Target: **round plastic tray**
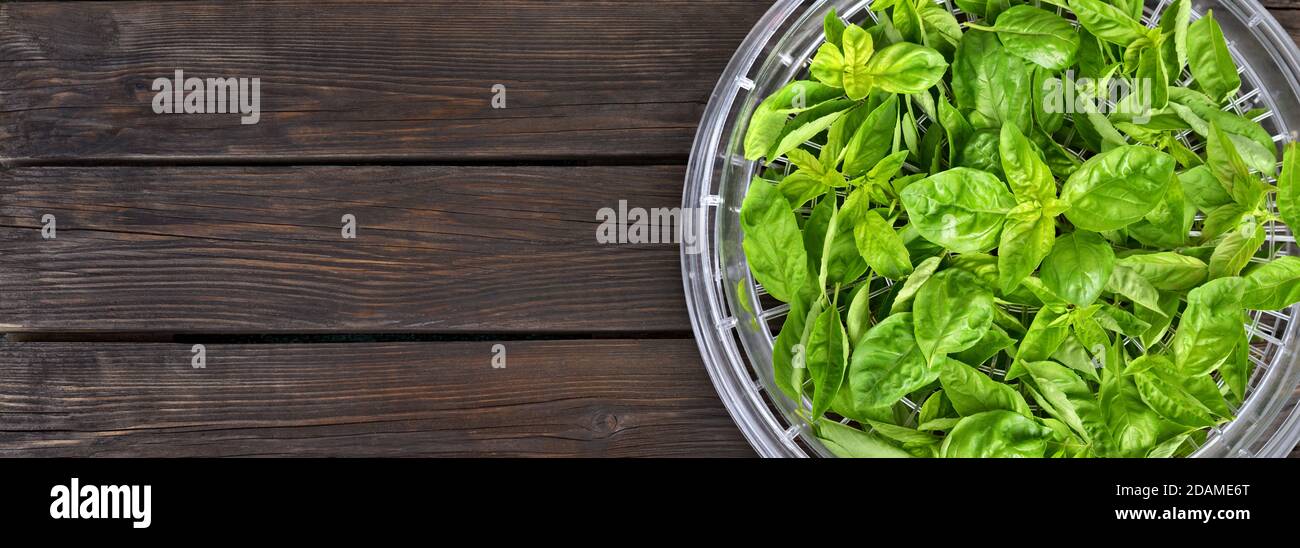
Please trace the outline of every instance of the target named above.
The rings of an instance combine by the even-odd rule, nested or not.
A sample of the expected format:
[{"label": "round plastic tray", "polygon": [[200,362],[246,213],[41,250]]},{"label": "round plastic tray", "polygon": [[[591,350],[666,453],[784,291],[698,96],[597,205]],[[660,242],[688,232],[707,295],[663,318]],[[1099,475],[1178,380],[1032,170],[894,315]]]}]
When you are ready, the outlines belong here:
[{"label": "round plastic tray", "polygon": [[[780,0],[765,14],[739,48],[715,88],[695,140],[686,179],[683,203],[687,226],[699,227],[696,241],[682,247],[682,263],[687,302],[697,340],[712,381],[734,420],[760,455],[768,457],[831,456],[795,414],[796,404],[775,388],[771,365],[773,340],[787,310],[783,304],[764,308],[763,289],[752,279],[742,248],[738,213],[748,185],[760,165],[744,159],[741,145],[750,115],[761,100],[794,79],[805,77],[808,61],[823,40],[822,19],[832,7],[847,21],[870,23],[870,0]],[[1300,367],[1295,350],[1298,328],[1292,310],[1255,313],[1249,326],[1254,339],[1250,355],[1257,367],[1249,383],[1250,391],[1234,422],[1214,430],[1193,457],[1282,457],[1293,451],[1300,436],[1300,411],[1297,407]],[[1292,140],[1292,132],[1300,127],[1300,50],[1272,16],[1256,0],[1194,0],[1194,19],[1212,9],[1242,70],[1243,88],[1231,106],[1238,113],[1265,108],[1258,120],[1279,143]],[[1269,250],[1275,255],[1297,254],[1295,240],[1287,226],[1270,226]],[[1157,18],[1169,1],[1147,2],[1147,22]],[[960,14],[948,0],[937,2]]]}]

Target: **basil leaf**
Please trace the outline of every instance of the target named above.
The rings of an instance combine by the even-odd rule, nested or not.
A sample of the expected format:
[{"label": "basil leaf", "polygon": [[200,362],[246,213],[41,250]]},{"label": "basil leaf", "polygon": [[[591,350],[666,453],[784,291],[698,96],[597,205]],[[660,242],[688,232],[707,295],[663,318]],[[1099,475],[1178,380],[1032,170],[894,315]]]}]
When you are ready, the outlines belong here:
[{"label": "basil leaf", "polygon": [[756,160],[764,156],[776,143],[790,115],[797,114],[842,95],[841,90],[812,81],[796,81],[787,85],[763,101],[755,110],[747,127],[744,144],[745,156],[747,160]]},{"label": "basil leaf", "polygon": [[1265,242],[1267,237],[1266,227],[1248,218],[1239,228],[1231,232],[1218,244],[1209,262],[1209,279],[1216,279],[1237,276],[1251,260]]},{"label": "basil leaf", "polygon": [[871,314],[871,279],[867,277],[867,280],[856,287],[851,296],[846,319],[846,332],[850,347],[856,347],[857,343],[871,326],[872,321]]},{"label": "basil leaf", "polygon": [[1166,47],[1174,53],[1167,68],[1167,74],[1174,78],[1181,75],[1188,62],[1189,53],[1188,40],[1191,10],[1191,0],[1176,0],[1167,7],[1161,15],[1159,26],[1160,30],[1166,37]]},{"label": "basil leaf", "polygon": [[813,327],[807,350],[807,367],[814,383],[814,392],[812,416],[819,417],[829,408],[832,400],[839,391],[845,375],[849,347],[840,318],[839,311],[833,306],[823,311],[817,318]]},{"label": "basil leaf", "polygon": [[936,356],[963,351],[979,342],[992,325],[994,313],[994,298],[991,292],[984,290],[971,274],[957,269],[950,269],[935,274],[918,292],[914,309],[916,343],[928,361],[933,363]]},{"label": "basil leaf", "polygon": [[828,12],[824,18],[823,23],[823,29],[825,33],[827,42],[837,48],[842,47],[842,36],[846,29],[846,25],[833,7]]},{"label": "basil leaf", "polygon": [[941,257],[931,257],[918,264],[913,272],[905,281],[900,290],[895,297],[890,312],[892,314],[911,311],[910,305],[913,297],[933,275],[940,265]]},{"label": "basil leaf", "polygon": [[1174,177],[1175,161],[1167,154],[1144,146],[1123,146],[1091,158],[1066,181],[1061,198],[1072,206],[1065,216],[1077,227],[1097,232],[1121,229],[1141,219],[1151,211],[1163,196]]},{"label": "basil leaf", "polygon": [[[1053,355],[1069,335],[1070,317],[1065,308],[1047,307],[1040,310],[1035,316],[1017,351],[1016,357],[1018,361],[1041,361],[1046,360]],[[1012,380],[1010,373],[1008,373],[1008,380]]]},{"label": "basil leaf", "polygon": [[1190,393],[1173,376],[1157,372],[1162,369],[1158,366],[1151,370],[1135,375],[1134,378],[1139,394],[1143,401],[1165,419],[1189,427],[1205,427],[1212,426],[1218,422],[1213,413]]},{"label": "basil leaf", "polygon": [[939,373],[929,366],[916,343],[914,335],[913,313],[902,313],[889,316],[871,328],[853,350],[848,376],[854,403],[857,407],[867,408],[893,404],[908,394],[927,385],[937,379]]},{"label": "basil leaf", "polygon": [[1252,270],[1245,278],[1242,301],[1242,305],[1246,308],[1256,310],[1282,310],[1300,302],[1300,258],[1289,256],[1283,256]]},{"label": "basil leaf", "polygon": [[1022,202],[1036,200],[1045,203],[1056,200],[1055,180],[1048,166],[1044,163],[1036,149],[1015,125],[1004,125],[1001,130],[999,145],[999,157],[1008,182],[1015,196]]},{"label": "basil leaf", "polygon": [[933,176],[907,187],[902,193],[901,197],[910,219],[925,239],[960,253],[975,253],[987,251],[996,247],[1006,215],[1017,204],[1004,183],[991,174],[967,168],[956,168]]},{"label": "basil leaf", "polygon": [[999,353],[1014,346],[1017,341],[1011,337],[1002,327],[997,324],[997,319],[995,315],[994,323],[982,338],[973,346],[965,350],[952,354],[952,357],[961,362],[973,366],[978,366],[984,364]]},{"label": "basil leaf", "polygon": [[911,455],[872,434],[830,420],[820,420],[818,424],[818,438],[835,455],[842,458],[910,458]]},{"label": "basil leaf", "polygon": [[794,366],[804,367],[806,363],[800,362],[796,364],[796,359],[802,359],[802,356],[796,357],[796,352],[803,350],[795,348],[800,344],[809,312],[808,298],[797,296],[790,303],[790,307],[780,332],[775,340],[772,353],[773,359],[773,370],[776,384],[780,390],[792,399],[800,399],[799,392],[792,384]]},{"label": "basil leaf", "polygon": [[884,277],[896,280],[906,277],[912,270],[910,256],[901,238],[890,223],[886,222],[874,209],[863,214],[855,228],[854,233],[859,252],[871,269]]},{"label": "basil leaf", "polygon": [[740,221],[744,236],[742,243],[750,269],[769,294],[783,302],[790,302],[797,291],[808,281],[808,258],[802,244],[802,240],[797,221],[786,200],[774,186],[764,180],[756,178],[751,184],[741,208]]},{"label": "basil leaf", "polygon": [[1053,435],[1051,430],[1022,415],[1010,411],[994,410],[962,418],[944,440],[941,453],[946,458],[1040,458],[1045,455],[1047,440]]},{"label": "basil leaf", "polygon": [[[890,93],[907,94],[923,92],[935,86],[947,71],[948,64],[940,53],[934,49],[910,43],[904,42],[891,45],[877,52],[867,63],[864,70],[865,79],[878,88]],[[849,96],[854,99],[854,93],[850,90]],[[848,75],[846,71],[846,86],[848,82]]]},{"label": "basil leaf", "polygon": [[1277,205],[1280,215],[1285,223],[1292,227],[1300,227],[1300,186],[1297,182],[1297,178],[1300,178],[1300,156],[1297,152],[1297,144],[1293,142],[1286,145],[1283,162],[1283,170],[1277,182],[1278,187],[1277,194]]},{"label": "basil leaf", "polygon": [[1228,49],[1225,37],[1211,10],[1204,17],[1190,24],[1188,35],[1188,59],[1192,73],[1198,86],[1217,102],[1223,103],[1240,89],[1241,81],[1237,71],[1237,67]]},{"label": "basil leaf", "polygon": [[767,158],[777,158],[801,145],[827,129],[854,105],[854,101],[844,100],[832,100],[814,107],[799,114],[784,127],[772,148],[766,155]]},{"label": "basil leaf", "polygon": [[874,44],[872,36],[860,27],[851,24],[845,30],[842,37],[843,45],[842,79],[844,89],[850,99],[859,100],[864,98],[870,93],[873,83],[869,71],[868,64],[875,54]]},{"label": "basil leaf", "polygon": [[1210,134],[1207,140],[1207,166],[1236,202],[1248,208],[1255,208],[1262,200],[1266,191],[1251,174],[1232,139],[1215,124],[1211,124]]},{"label": "basil leaf", "polygon": [[1118,8],[1104,3],[1099,0],[1068,0],[1068,6],[1075,14],[1081,25],[1098,38],[1122,46],[1127,46],[1136,41],[1146,38],[1148,29],[1128,16]]},{"label": "basil leaf", "polygon": [[1098,405],[1094,396],[1084,381],[1071,370],[1061,365],[1051,362],[1023,362],[1023,366],[1027,371],[1049,414],[1066,424],[1086,441],[1090,441],[1096,426],[1084,423],[1100,422]]},{"label": "basil leaf", "polygon": [[1015,124],[1023,131],[1027,131],[1032,127],[1033,73],[1032,65],[1007,51],[993,34],[976,32],[967,34],[958,48],[953,65],[952,89],[957,108],[970,112],[969,120],[974,127],[983,129],[998,128],[1006,124]]},{"label": "basil leaf", "polygon": [[1042,281],[1047,288],[1067,301],[1078,306],[1087,306],[1095,302],[1111,278],[1115,265],[1114,253],[1110,245],[1097,234],[1089,232],[1074,232],[1058,238],[1051,252],[1043,262],[1041,274]]},{"label": "basil leaf", "polygon": [[1182,173],[1177,176],[1187,198],[1200,208],[1206,210],[1215,207],[1226,205],[1232,203],[1232,197],[1207,166],[1202,165]]},{"label": "basil leaf", "polygon": [[1121,263],[1117,263],[1106,286],[1106,291],[1125,297],[1136,304],[1151,310],[1160,310],[1158,289],[1138,272]]},{"label": "basil leaf", "polygon": [[892,137],[898,122],[898,96],[892,96],[871,112],[848,144],[845,150],[843,172],[846,177],[854,178],[860,176],[887,156],[892,146]]},{"label": "basil leaf", "polygon": [[832,87],[844,89],[845,58],[840,48],[831,43],[825,43],[820,46],[811,63],[810,70],[813,77],[824,84]]},{"label": "basil leaf", "polygon": [[1068,21],[1056,14],[1032,6],[1020,5],[1011,8],[1000,15],[994,27],[971,24],[971,27],[996,33],[1007,51],[1047,69],[1061,71],[1073,66],[1080,43],[1079,35]]},{"label": "basil leaf", "polygon": [[1024,279],[1033,273],[1052,250],[1056,240],[1056,227],[1054,215],[1044,211],[1042,205],[1035,201],[1021,204],[1009,212],[1001,237],[998,256],[999,288],[1004,293],[1010,293],[1016,289]]},{"label": "basil leaf", "polygon": [[1228,357],[1244,328],[1241,319],[1241,306],[1245,283],[1241,278],[1221,278],[1207,283],[1191,291],[1188,296],[1188,305],[1183,314],[1171,345],[1178,369],[1186,376],[1206,375],[1218,368]]},{"label": "basil leaf", "polygon": [[1110,456],[1121,457],[1143,457],[1171,432],[1185,431],[1187,427],[1181,427],[1167,421],[1145,404],[1132,377],[1116,377],[1104,385],[1100,394],[1100,402],[1108,429],[1110,433],[1108,447]]},{"label": "basil leaf", "polygon": [[[847,203],[832,216],[823,245],[823,251],[821,259],[820,281],[822,287],[850,284],[867,272],[868,266],[858,251],[853,232],[856,220],[861,214],[858,209],[865,207],[863,199]],[[835,202],[835,197],[830,197],[825,201]]]},{"label": "basil leaf", "polygon": [[951,359],[943,359],[940,368],[940,381],[947,397],[956,411],[964,416],[1000,409],[1014,412],[1029,417],[1033,416],[1024,398],[1009,385],[995,381],[976,369]]}]

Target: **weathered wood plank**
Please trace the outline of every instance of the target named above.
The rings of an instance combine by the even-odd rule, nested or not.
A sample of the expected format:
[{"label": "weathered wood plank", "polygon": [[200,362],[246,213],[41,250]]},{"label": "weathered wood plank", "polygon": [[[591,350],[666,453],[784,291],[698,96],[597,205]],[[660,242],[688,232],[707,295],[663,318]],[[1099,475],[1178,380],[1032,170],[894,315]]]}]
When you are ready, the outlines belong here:
[{"label": "weathered wood plank", "polygon": [[0,456],[636,456],[747,456],[753,454],[716,397],[692,340],[584,341],[506,342],[506,369],[491,368],[492,342],[287,345],[207,345],[207,369],[192,369],[189,344],[0,343]]},{"label": "weathered wood plank", "polygon": [[[0,3],[0,160],[210,159],[450,160],[663,157],[684,158],[713,85],[736,47],[771,2],[619,1],[597,2],[507,0],[485,3],[451,0],[394,3],[309,1],[268,3],[231,2]],[[261,78],[261,120],[256,125],[241,125],[237,115],[156,115],[151,109],[153,79],[171,76],[177,68],[192,76]],[[493,85],[506,85],[507,109],[492,109]]]},{"label": "weathered wood plank", "polygon": [[[688,332],[678,251],[676,245],[598,245],[596,212],[626,199],[632,207],[679,208],[683,168],[670,166],[616,167],[298,167],[222,168],[19,168],[0,172],[0,331],[217,333],[226,332]],[[357,239],[344,240],[339,228],[344,214],[357,217]],[[43,240],[41,217],[55,215],[58,237]]]}]

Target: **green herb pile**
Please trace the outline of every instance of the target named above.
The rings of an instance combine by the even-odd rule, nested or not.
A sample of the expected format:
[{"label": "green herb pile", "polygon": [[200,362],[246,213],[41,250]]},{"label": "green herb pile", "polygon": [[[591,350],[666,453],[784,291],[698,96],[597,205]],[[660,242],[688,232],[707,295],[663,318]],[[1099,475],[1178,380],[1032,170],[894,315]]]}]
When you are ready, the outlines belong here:
[{"label": "green herb pile", "polygon": [[[1268,235],[1300,220],[1299,156],[1289,144],[1278,174],[1278,146],[1258,122],[1267,112],[1236,113],[1242,80],[1212,12],[1192,23],[1189,0],[1176,0],[1159,15],[1156,29],[1141,24],[1142,0],[955,0],[963,21],[932,0],[874,1],[872,26],[847,25],[833,12],[825,20],[826,40],[811,62],[809,79],[792,83],[762,101],[751,118],[744,145],[747,159],[765,161],[740,210],[744,249],[754,277],[770,296],[790,305],[772,354],[775,379],[830,450],[844,457],[1164,457],[1188,455],[1241,404],[1251,376],[1249,310],[1280,310],[1300,301],[1300,259],[1274,256]],[[1052,108],[1052,82],[1086,79],[1099,84],[1076,91],[1106,98],[1110,83],[1127,82],[1133,92],[1100,108]]]}]

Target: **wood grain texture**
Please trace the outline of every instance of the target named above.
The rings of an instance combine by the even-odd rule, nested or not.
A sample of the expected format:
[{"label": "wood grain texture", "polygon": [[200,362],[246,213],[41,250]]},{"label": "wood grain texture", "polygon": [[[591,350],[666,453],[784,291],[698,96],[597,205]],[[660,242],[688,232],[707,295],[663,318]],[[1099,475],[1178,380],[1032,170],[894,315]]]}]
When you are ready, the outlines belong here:
[{"label": "wood grain texture", "polygon": [[0,456],[752,456],[752,451],[734,426],[708,381],[693,340],[607,341],[506,342],[507,368],[491,368],[492,342],[307,345],[207,345],[207,369],[192,369],[190,345],[158,344],[0,343]]},{"label": "wood grain texture", "polygon": [[[681,167],[405,167],[113,168],[17,168],[0,174],[0,325],[6,331],[218,333],[323,332],[688,332],[677,245],[601,245],[596,241],[597,211],[625,200],[634,208],[680,208]],[[345,241],[339,231],[344,213],[357,217],[358,238]],[[57,238],[42,240],[40,218],[45,214],[56,215]]]},{"label": "wood grain texture", "polygon": [[[2,3],[0,12],[0,162],[121,159],[234,159],[425,160],[455,161],[671,157],[684,161],[702,111],[725,64],[770,1],[543,1],[311,2]],[[241,125],[236,115],[157,115],[152,112],[153,79],[171,76],[177,68],[194,77],[260,77],[262,117],[257,125]],[[493,85],[505,84],[508,109],[492,109]]]}]

